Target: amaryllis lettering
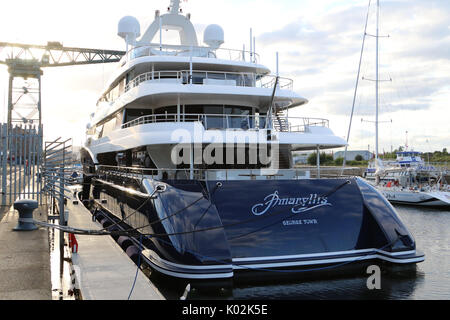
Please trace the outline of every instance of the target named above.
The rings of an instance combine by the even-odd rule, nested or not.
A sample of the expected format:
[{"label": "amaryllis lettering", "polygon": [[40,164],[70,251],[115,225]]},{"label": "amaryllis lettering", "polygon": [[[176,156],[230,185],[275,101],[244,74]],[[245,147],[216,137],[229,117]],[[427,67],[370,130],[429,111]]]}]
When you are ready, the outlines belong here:
[{"label": "amaryllis lettering", "polygon": [[268,195],[264,198],[264,202],[256,204],[252,207],[252,213],[257,216],[262,215],[266,213],[272,208],[279,206],[291,206],[291,213],[298,213],[308,211],[318,207],[325,206],[331,206],[332,204],[328,202],[327,197],[321,196],[316,195],[318,194],[311,194],[307,197],[287,198],[280,198],[278,191],[274,191],[274,193]]}]

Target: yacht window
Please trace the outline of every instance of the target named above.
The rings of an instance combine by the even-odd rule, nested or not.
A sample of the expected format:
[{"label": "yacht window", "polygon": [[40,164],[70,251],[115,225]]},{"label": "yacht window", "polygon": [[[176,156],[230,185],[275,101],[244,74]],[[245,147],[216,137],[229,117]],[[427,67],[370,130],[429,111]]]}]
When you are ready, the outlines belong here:
[{"label": "yacht window", "polygon": [[[214,105],[185,105],[185,113],[184,117],[185,121],[197,121],[199,115],[205,115],[201,118],[206,129],[214,129],[235,128],[246,129],[254,127],[254,117],[248,117],[253,115],[253,108],[244,106]],[[190,117],[190,114],[196,115]],[[176,106],[174,110],[176,114]]]},{"label": "yacht window", "polygon": [[242,79],[243,79],[243,83],[240,84],[240,85],[248,87],[254,87],[255,85],[255,74],[243,74],[243,76],[239,78]]},{"label": "yacht window", "polygon": [[155,114],[159,115],[170,114],[177,114],[177,106],[167,106],[169,107],[164,107],[155,109]]},{"label": "yacht window", "polygon": [[240,115],[238,114],[246,115],[251,114],[252,108],[250,107],[232,106],[225,106],[224,111],[225,114],[229,114]]},{"label": "yacht window", "polygon": [[224,111],[225,114],[232,115],[228,117],[228,126],[231,128],[236,128],[247,129],[252,128],[254,127],[253,122],[253,117],[247,117],[252,114],[252,111],[250,107],[230,106],[225,106]]},{"label": "yacht window", "polygon": [[140,117],[153,114],[151,109],[126,109],[125,112],[125,119],[124,123],[127,123]]},{"label": "yacht window", "polygon": [[[208,72],[207,75],[208,79],[225,80],[225,74],[226,73],[218,73]],[[226,77],[227,79],[231,79],[232,76],[237,76],[234,74],[228,74]]]},{"label": "yacht window", "polygon": [[192,84],[203,84],[203,79],[207,78],[206,77],[206,73],[204,72],[193,72],[192,75]]},{"label": "yacht window", "polygon": [[223,106],[221,105],[207,105],[203,107],[203,112],[206,114],[218,114],[222,115],[224,113],[223,110]]},{"label": "yacht window", "polygon": [[204,112],[203,105],[186,105],[185,108],[185,113],[188,114],[203,114]]},{"label": "yacht window", "polygon": [[208,105],[203,107],[204,114],[206,114],[204,122],[204,125],[206,129],[221,129],[226,128],[226,119],[224,116],[223,110],[223,106],[213,105]]},{"label": "yacht window", "polygon": [[156,109],[155,112],[155,121],[157,122],[172,121],[176,121],[177,109],[177,107],[175,106],[168,106],[170,107],[165,107]]}]

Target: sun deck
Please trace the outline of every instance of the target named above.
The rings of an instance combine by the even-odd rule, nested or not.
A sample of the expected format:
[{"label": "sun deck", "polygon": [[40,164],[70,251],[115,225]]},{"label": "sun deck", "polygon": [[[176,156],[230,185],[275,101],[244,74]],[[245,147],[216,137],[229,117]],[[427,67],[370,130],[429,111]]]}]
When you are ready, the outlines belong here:
[{"label": "sun deck", "polygon": [[131,60],[142,57],[151,56],[165,56],[188,57],[196,57],[245,62],[254,63],[256,64],[260,60],[259,55],[255,52],[234,49],[220,48],[215,49],[210,47],[198,46],[168,45],[168,44],[151,44],[149,45],[136,47],[128,51],[126,56],[122,59]]}]

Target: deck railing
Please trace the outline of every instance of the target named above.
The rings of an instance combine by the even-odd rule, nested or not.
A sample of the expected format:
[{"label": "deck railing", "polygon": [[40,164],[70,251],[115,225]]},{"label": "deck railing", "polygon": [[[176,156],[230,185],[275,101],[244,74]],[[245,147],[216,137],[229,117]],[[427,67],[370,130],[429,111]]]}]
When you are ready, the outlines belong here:
[{"label": "deck railing", "polygon": [[218,59],[224,60],[239,61],[257,63],[260,59],[258,54],[250,51],[232,49],[222,48],[214,49],[210,47],[171,45],[164,44],[160,46],[160,44],[152,44],[150,45],[136,47],[128,51],[127,58],[129,60],[147,56],[159,56],[196,57]]},{"label": "deck railing", "polygon": [[[192,77],[189,70],[181,70],[179,71],[152,71],[141,74],[136,77],[127,84],[124,91],[126,92],[135,87],[139,86],[141,83],[149,81],[161,83],[197,84],[202,85],[228,85],[244,87],[274,88],[276,76],[272,75],[264,75],[252,73],[236,72],[207,71],[195,70],[192,71]],[[291,90],[293,89],[293,80],[291,79],[279,77],[278,88],[282,89]]]},{"label": "deck railing", "polygon": [[310,178],[311,169],[294,168],[290,169],[272,169],[268,168],[256,169],[201,169],[193,168],[192,170],[188,168],[184,169],[177,169],[169,168],[165,169],[115,166],[99,165],[96,170],[98,178],[107,181],[113,177],[120,178],[123,182],[127,179],[132,179],[141,180],[147,178],[162,180],[216,180],[228,181],[233,180],[294,180]]},{"label": "deck railing", "polygon": [[222,130],[231,129],[241,129],[245,130],[254,129],[264,129],[271,128],[281,132],[305,132],[306,128],[312,126],[329,127],[329,120],[317,118],[292,117],[282,116],[281,117],[273,116],[271,122],[269,118],[269,125],[266,124],[268,117],[264,115],[243,115],[221,114],[194,114],[183,113],[179,114],[158,114],[141,116],[122,125],[121,128],[123,129],[145,124],[168,122],[200,122],[206,130],[218,129]]}]

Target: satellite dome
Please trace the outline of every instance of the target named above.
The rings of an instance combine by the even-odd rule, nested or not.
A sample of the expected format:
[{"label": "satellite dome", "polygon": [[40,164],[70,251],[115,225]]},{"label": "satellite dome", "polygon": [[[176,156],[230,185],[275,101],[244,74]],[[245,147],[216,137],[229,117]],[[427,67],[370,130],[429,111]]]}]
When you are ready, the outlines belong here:
[{"label": "satellite dome", "polygon": [[215,49],[219,48],[224,42],[224,33],[223,29],[217,24],[208,25],[204,32],[204,37],[203,42],[209,46]]},{"label": "satellite dome", "polygon": [[127,39],[127,35],[129,40],[134,40],[138,37],[140,36],[140,25],[138,21],[135,17],[129,16],[125,16],[119,21],[118,28],[118,35],[124,39]]}]

